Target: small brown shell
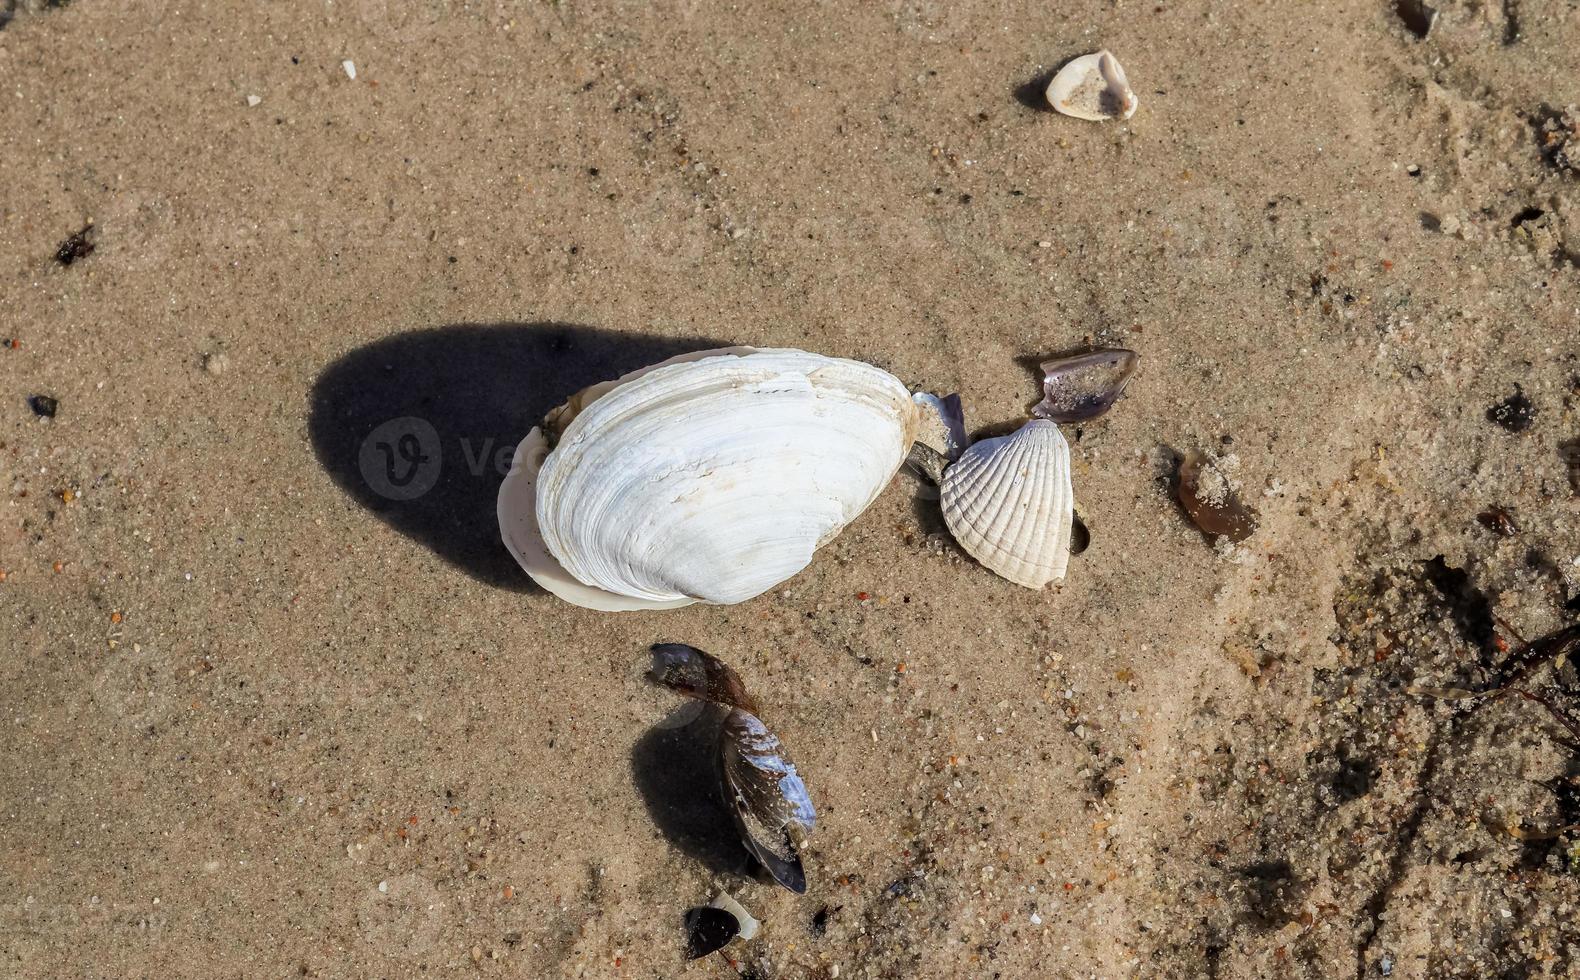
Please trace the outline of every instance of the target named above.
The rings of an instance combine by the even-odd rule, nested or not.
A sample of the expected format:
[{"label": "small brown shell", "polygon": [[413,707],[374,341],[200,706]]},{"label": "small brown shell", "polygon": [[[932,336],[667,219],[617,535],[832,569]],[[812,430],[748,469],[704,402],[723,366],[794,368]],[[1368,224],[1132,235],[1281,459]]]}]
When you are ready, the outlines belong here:
[{"label": "small brown shell", "polygon": [[1044,398],[1032,411],[1033,416],[1061,423],[1087,422],[1106,413],[1122,394],[1139,361],[1139,355],[1132,350],[1103,348],[1046,361],[1039,365],[1044,374]]},{"label": "small brown shell", "polygon": [[1184,457],[1179,466],[1177,492],[1178,499],[1192,521],[1203,533],[1212,538],[1223,536],[1236,543],[1247,539],[1257,529],[1257,513],[1241,501],[1219,474],[1210,489],[1203,486],[1203,471],[1211,465],[1200,453],[1192,452]]}]

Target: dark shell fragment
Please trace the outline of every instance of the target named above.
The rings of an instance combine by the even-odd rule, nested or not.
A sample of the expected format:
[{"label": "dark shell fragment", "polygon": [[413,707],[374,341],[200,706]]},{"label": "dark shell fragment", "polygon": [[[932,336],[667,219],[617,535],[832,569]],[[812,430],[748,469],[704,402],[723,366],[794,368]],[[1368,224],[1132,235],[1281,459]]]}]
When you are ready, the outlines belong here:
[{"label": "dark shell fragment", "polygon": [[809,831],[815,824],[815,812],[804,783],[786,757],[779,741],[754,714],[737,709],[726,718],[721,735],[720,760],[728,805],[746,847],[781,885],[797,893],[805,893],[807,883],[799,852],[788,830],[793,826]]},{"label": "dark shell fragment", "polygon": [[739,934],[741,926],[735,916],[727,910],[710,906],[701,906],[689,909],[685,914],[684,923],[687,935],[687,959],[697,959],[719,950],[730,943]]},{"label": "dark shell fragment", "polygon": [[1091,537],[1089,529],[1078,514],[1072,516],[1072,528],[1069,553],[1073,556],[1082,554],[1090,545]]},{"label": "dark shell fragment", "polygon": [[1394,7],[1397,14],[1408,30],[1419,40],[1426,39],[1435,25],[1438,17],[1438,10],[1421,0],[1395,0]]},{"label": "dark shell fragment", "polygon": [[684,644],[655,644],[651,649],[653,660],[648,676],[652,681],[687,696],[753,712],[757,709],[736,672],[723,662],[701,650]]},{"label": "dark shell fragment", "polygon": [[1212,538],[1224,536],[1237,543],[1249,537],[1257,529],[1257,513],[1240,500],[1227,481],[1200,453],[1193,452],[1186,455],[1179,465],[1177,489],[1178,499],[1191,520],[1203,533]]},{"label": "dark shell fragment", "polygon": [[1044,374],[1044,399],[1032,409],[1033,416],[1061,423],[1070,423],[1087,421],[1103,415],[1119,398],[1139,362],[1139,355],[1131,350],[1105,348],[1043,362],[1040,367]]}]

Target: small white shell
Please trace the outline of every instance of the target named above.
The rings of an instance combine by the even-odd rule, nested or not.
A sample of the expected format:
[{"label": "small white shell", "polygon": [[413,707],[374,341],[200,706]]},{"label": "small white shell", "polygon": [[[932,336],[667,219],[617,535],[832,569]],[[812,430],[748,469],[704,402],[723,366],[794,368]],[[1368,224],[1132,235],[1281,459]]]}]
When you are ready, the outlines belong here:
[{"label": "small white shell", "polygon": [[1062,67],[1049,83],[1045,95],[1051,107],[1063,114],[1086,120],[1101,121],[1119,118],[1129,119],[1138,108],[1138,100],[1128,83],[1124,70],[1110,52],[1105,50],[1075,58]]},{"label": "small white shell", "polygon": [[918,430],[919,409],[900,380],[872,365],[799,351],[738,348],[682,356],[588,390],[551,415],[549,422],[564,429],[554,448],[541,428],[524,438],[500,492],[498,508],[503,539],[524,569],[543,587],[572,603],[603,610],[670,608],[696,602],[735,603],[758,595],[806,567],[814,551],[865,510],[901,466]]},{"label": "small white shell", "polygon": [[1073,507],[1068,446],[1056,423],[1036,418],[1011,435],[979,441],[968,448],[958,461],[945,471],[940,495],[946,525],[963,548],[987,568],[1017,584],[1036,589],[1064,577],[1069,554]]}]

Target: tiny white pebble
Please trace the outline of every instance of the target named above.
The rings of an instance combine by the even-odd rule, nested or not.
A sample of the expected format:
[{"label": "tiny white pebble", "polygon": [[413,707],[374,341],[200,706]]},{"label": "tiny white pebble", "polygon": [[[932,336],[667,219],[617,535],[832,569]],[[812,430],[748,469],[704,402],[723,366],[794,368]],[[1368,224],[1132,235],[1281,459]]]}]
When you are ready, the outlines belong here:
[{"label": "tiny white pebble", "polygon": [[350,80],[355,80],[357,76],[355,63],[352,60],[348,59],[342,62],[342,66],[346,74]]},{"label": "tiny white pebble", "polygon": [[1034,925],[1041,925],[1043,920],[1037,912],[1033,912],[1030,917],[1030,922]]},{"label": "tiny white pebble", "polygon": [[387,893],[389,889],[388,881],[380,881],[377,887],[379,892],[383,893]]},{"label": "tiny white pebble", "polygon": [[250,107],[257,107],[262,101],[261,97],[255,94],[249,94],[246,98],[247,105]]}]

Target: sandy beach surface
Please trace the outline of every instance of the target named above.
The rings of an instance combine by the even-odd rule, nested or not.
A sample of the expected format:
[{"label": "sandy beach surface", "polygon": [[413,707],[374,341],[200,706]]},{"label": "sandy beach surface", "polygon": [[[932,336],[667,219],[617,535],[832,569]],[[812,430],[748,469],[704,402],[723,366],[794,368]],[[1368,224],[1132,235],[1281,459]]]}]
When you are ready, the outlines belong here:
[{"label": "sandy beach surface", "polygon": [[[1580,733],[1580,676],[1563,643],[1580,612],[1580,9],[1566,0],[1442,0],[1425,39],[1387,1],[1307,2],[820,3],[96,0],[0,0],[0,818],[0,974],[10,977],[1573,977],[1580,972]],[[995,577],[954,546],[925,487],[904,474],[799,576],[742,605],[611,615],[570,606],[535,588],[499,544],[493,501],[511,448],[547,410],[581,387],[681,352],[726,344],[797,347],[874,362],[920,390],[960,393],[973,431],[1016,422],[1039,397],[1038,357],[1097,344],[1142,354],[1126,397],[1101,420],[1069,427],[1077,502],[1093,539],[1060,586],[1036,593]],[[709,760],[678,697],[643,680],[649,644],[701,646],[737,668],[796,761],[818,807],[803,896],[755,879],[709,797]],[[1058,64],[1102,47],[1121,58],[1141,106],[1128,122],[1088,123],[1049,112],[1039,91]],[[1176,461],[1193,450],[1214,455],[1261,521],[1241,545],[1206,540],[1174,501]],[[757,938],[688,965],[680,916],[725,888],[765,923]],[[385,485],[378,432],[426,439],[424,487]]]}]

